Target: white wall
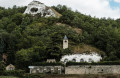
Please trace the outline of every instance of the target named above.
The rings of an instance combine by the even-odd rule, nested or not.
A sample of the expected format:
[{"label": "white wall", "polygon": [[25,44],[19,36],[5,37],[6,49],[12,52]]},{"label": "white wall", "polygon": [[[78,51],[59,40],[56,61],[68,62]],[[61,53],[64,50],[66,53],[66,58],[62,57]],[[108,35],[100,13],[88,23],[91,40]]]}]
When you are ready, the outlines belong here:
[{"label": "white wall", "polygon": [[67,49],[68,47],[68,40],[63,40],[63,49]]},{"label": "white wall", "polygon": [[[92,61],[95,62],[99,62],[102,58],[99,54],[92,52],[94,53],[88,54],[84,53],[82,54],[78,54],[66,55],[62,56],[61,60],[59,61],[66,63],[68,61],[73,61],[74,58],[76,62],[80,62],[83,61],[91,63]],[[83,59],[83,60],[82,61],[82,59]]]}]

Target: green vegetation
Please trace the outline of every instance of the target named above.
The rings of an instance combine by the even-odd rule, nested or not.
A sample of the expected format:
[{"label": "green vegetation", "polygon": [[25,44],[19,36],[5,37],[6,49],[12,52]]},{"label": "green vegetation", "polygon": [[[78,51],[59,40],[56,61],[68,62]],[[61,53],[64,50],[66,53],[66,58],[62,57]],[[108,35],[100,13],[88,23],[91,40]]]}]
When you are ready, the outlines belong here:
[{"label": "green vegetation", "polygon": [[38,62],[36,63],[34,63],[29,66],[63,66],[65,65],[59,62],[55,63],[51,63],[41,62],[43,63]]},{"label": "green vegetation", "polygon": [[[75,46],[80,46],[83,44],[90,45],[91,46],[97,48],[97,49],[92,48],[96,51],[103,51],[104,53],[102,54],[104,58],[104,60],[109,61],[113,61],[120,60],[120,19],[114,20],[110,18],[106,19],[106,18],[97,19],[99,18],[93,18],[90,16],[84,15],[79,12],[75,11],[75,12],[65,6],[57,5],[59,6],[55,6],[51,7],[63,15],[59,18],[49,17],[50,18],[45,18],[38,15],[34,17],[30,15],[22,13],[25,11],[26,7],[19,7],[13,6],[15,7],[6,9],[2,7],[0,7],[0,53],[5,53],[8,55],[8,59],[6,63],[6,65],[10,64],[11,63],[15,65],[17,69],[20,69],[27,70],[29,65],[32,65],[32,63],[40,62],[44,62],[48,59],[56,59],[58,63],[62,55],[69,54],[77,50],[73,50]],[[65,50],[62,49],[62,42],[64,35],[67,35],[69,39],[69,48]],[[86,50],[82,50],[80,51],[84,51]],[[0,70],[4,70],[2,69],[0,68]],[[84,45],[82,46],[85,47]]]},{"label": "green vegetation", "polygon": [[17,78],[19,77],[7,76],[0,76],[0,78]]},{"label": "green vegetation", "polygon": [[0,63],[0,72],[3,72],[5,69],[5,64],[2,60]]},{"label": "green vegetation", "polygon": [[83,33],[79,37],[80,42],[83,43],[88,44],[94,46],[99,49],[105,52],[105,53],[107,57],[108,58],[104,60],[112,60],[110,61],[119,60],[120,58],[120,47],[119,49],[120,45],[119,43],[120,41],[120,19],[116,19],[116,20],[109,18],[108,19],[104,18],[99,19],[94,17],[93,19],[91,16],[87,16],[82,14],[77,11],[74,12],[70,10],[70,9],[65,6],[58,5],[57,7],[53,6],[53,8],[63,15],[59,20],[61,23],[69,24],[70,26],[75,27],[82,29]]},{"label": "green vegetation", "polygon": [[22,76],[26,73],[25,72],[24,70],[11,70],[13,71],[9,70],[11,71],[3,70],[5,71],[0,72],[0,76],[11,76],[20,77],[24,77]]},{"label": "green vegetation", "polygon": [[103,61],[99,62],[96,62],[98,63],[94,62],[90,63],[86,62],[68,62],[67,61],[66,66],[79,65],[120,65],[120,61]]},{"label": "green vegetation", "polygon": [[45,78],[45,75],[43,74],[38,73],[40,74],[25,74],[23,78]]}]

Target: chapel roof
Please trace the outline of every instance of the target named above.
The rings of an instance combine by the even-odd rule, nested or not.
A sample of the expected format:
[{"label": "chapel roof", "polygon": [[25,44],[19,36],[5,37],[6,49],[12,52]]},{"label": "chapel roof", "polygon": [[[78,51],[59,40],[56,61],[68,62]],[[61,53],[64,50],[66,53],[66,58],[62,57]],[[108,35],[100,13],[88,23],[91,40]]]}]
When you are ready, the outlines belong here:
[{"label": "chapel roof", "polygon": [[64,39],[64,40],[68,40],[67,36],[65,34]]}]

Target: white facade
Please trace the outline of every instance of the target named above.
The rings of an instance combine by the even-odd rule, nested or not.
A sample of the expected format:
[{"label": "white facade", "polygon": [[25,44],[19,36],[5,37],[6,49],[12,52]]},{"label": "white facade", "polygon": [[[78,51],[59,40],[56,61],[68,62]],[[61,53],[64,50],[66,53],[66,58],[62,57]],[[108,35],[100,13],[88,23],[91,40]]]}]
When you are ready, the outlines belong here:
[{"label": "white facade", "polygon": [[68,47],[68,40],[63,40],[63,49],[67,49]]},{"label": "white facade", "polygon": [[42,3],[38,1],[32,1],[32,2],[28,4],[27,8],[24,13],[25,14],[32,14],[33,16],[39,13],[40,13],[42,17],[45,16],[43,17],[48,17],[53,16],[51,17],[56,17],[56,15],[51,8],[50,8],[46,6]]},{"label": "white facade", "polygon": [[63,49],[67,49],[68,47],[68,39],[66,35],[65,36],[63,40]]},{"label": "white facade", "polygon": [[93,53],[88,54],[84,53],[82,54],[78,54],[66,55],[62,56],[61,60],[60,61],[64,63],[69,62],[67,61],[80,62],[88,62],[89,63],[94,62],[98,62],[103,58],[98,54],[93,52]]}]

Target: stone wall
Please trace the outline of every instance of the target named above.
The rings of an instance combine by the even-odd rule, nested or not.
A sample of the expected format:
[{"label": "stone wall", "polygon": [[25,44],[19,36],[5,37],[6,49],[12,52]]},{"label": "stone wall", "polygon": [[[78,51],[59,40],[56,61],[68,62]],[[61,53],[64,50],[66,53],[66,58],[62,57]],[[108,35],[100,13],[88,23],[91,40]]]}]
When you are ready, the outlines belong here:
[{"label": "stone wall", "polygon": [[120,65],[81,65],[77,66],[71,66],[65,67],[65,74],[120,74]]},{"label": "stone wall", "polygon": [[104,75],[105,74],[97,75],[92,74],[84,75],[65,75],[61,74],[63,75],[59,75],[53,74],[55,75],[51,74],[48,74],[50,75],[47,75],[43,78],[120,78],[120,75],[110,75],[112,74]]}]

